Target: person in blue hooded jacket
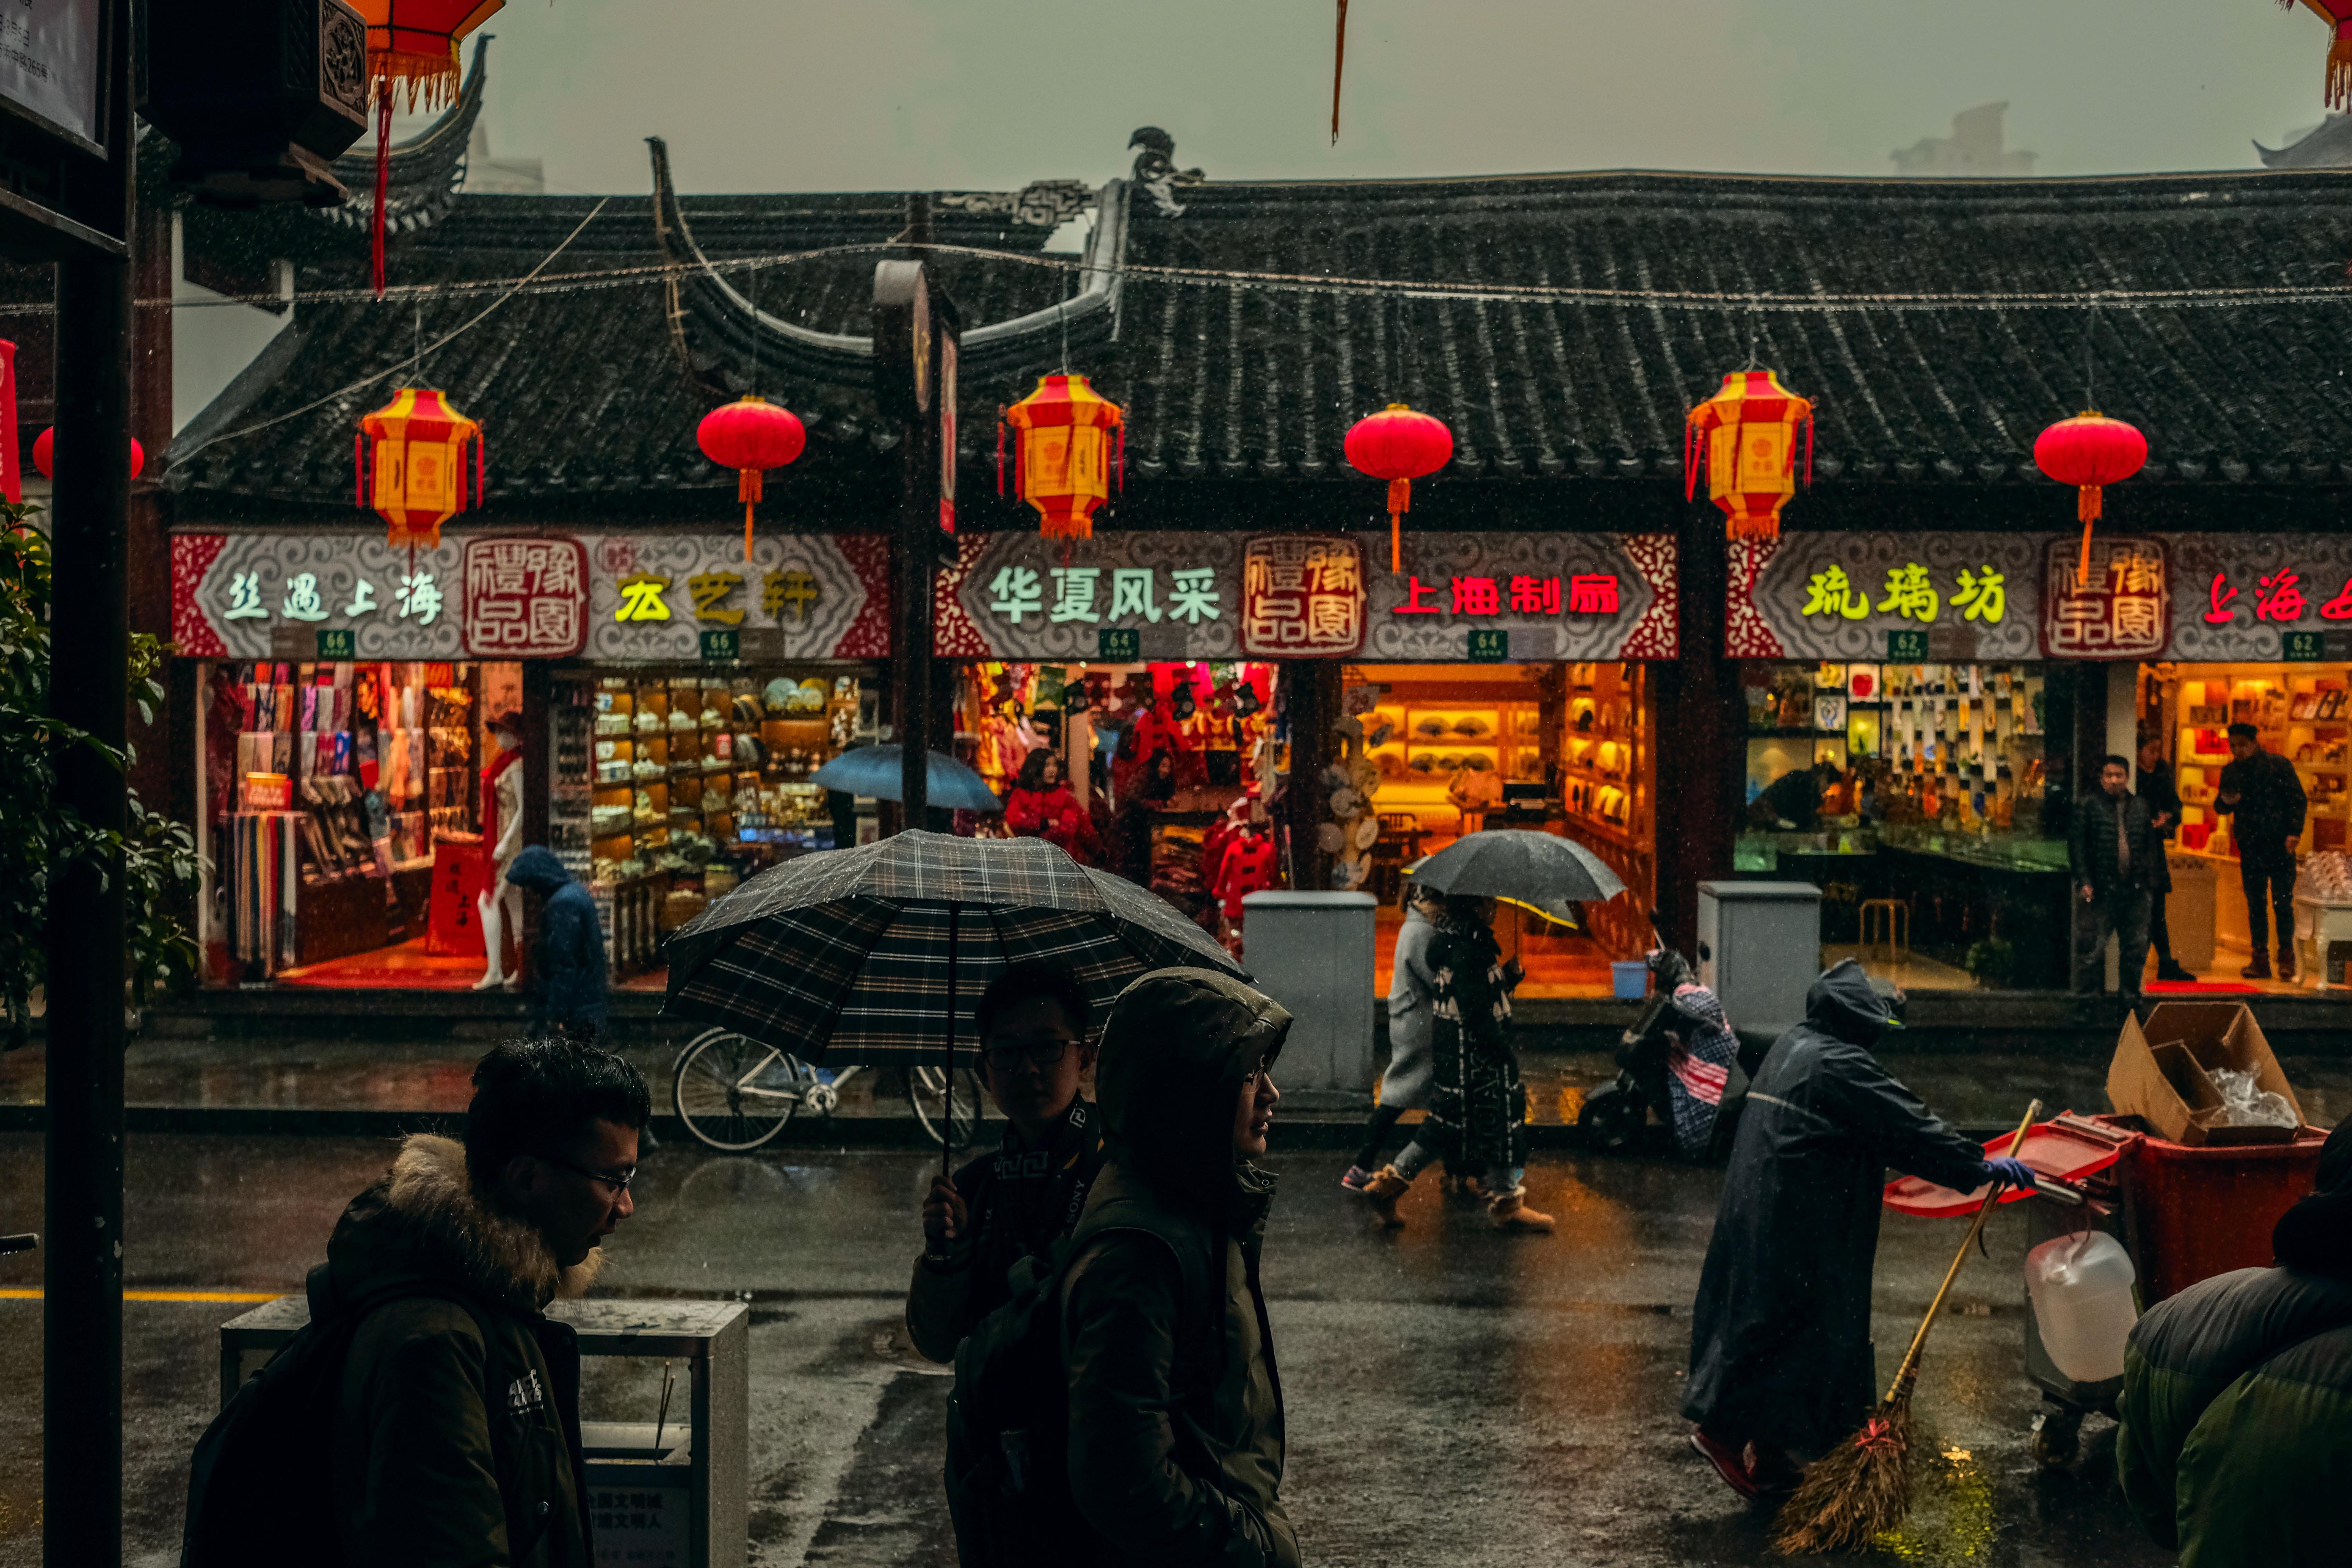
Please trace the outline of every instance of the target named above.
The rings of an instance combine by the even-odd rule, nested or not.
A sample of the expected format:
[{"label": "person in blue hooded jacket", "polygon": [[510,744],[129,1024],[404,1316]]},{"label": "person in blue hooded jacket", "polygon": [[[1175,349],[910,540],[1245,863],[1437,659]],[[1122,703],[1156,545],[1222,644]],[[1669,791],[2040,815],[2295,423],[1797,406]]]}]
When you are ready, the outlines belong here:
[{"label": "person in blue hooded jacket", "polygon": [[551,851],[538,845],[521,849],[507,872],[508,882],[541,897],[538,942],[533,951],[538,1019],[545,1027],[592,1039],[604,1026],[607,994],[607,962],[604,935],[592,892],[573,878]]}]

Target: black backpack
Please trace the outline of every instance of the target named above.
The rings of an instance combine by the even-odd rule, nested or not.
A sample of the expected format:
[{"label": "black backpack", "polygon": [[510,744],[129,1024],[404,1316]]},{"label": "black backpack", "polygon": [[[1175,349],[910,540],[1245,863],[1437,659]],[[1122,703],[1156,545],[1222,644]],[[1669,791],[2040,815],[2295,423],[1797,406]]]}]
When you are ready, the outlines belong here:
[{"label": "black backpack", "polygon": [[181,1568],[311,1568],[338,1561],[331,1435],[342,1373],[352,1340],[370,1311],[396,1300],[427,1295],[463,1306],[480,1321],[480,1311],[457,1291],[423,1289],[413,1285],[386,1289],[304,1325],[232,1396],[195,1444],[192,1456]]},{"label": "black backpack", "polygon": [[[1068,1391],[1062,1354],[1060,1301],[1066,1276],[1083,1250],[1099,1237],[1120,1232],[1150,1236],[1168,1247],[1181,1269],[1182,1310],[1193,1321],[1180,1326],[1179,1344],[1203,1332],[1209,1317],[1207,1252],[1195,1236],[1141,1226],[1115,1224],[1079,1231],[1055,1244],[1049,1257],[1023,1258],[1008,1272],[1011,1299],[982,1319],[958,1346],[948,1417],[946,1487],[961,1568],[1027,1568],[1083,1561],[1093,1535],[1071,1496],[1066,1468]],[[1213,1477],[1214,1464],[1185,1419],[1173,1421],[1186,1469]]]}]

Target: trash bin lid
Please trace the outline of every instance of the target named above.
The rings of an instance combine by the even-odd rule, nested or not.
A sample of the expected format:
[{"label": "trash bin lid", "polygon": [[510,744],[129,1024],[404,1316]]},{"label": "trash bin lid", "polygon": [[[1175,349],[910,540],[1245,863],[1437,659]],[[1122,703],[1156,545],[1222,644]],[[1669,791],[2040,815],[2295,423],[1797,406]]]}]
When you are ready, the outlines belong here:
[{"label": "trash bin lid", "polygon": [[[2126,1135],[2117,1140],[2067,1125],[2065,1118],[2035,1124],[2018,1155],[2041,1174],[2073,1183],[2117,1163],[2137,1135]],[[1972,1215],[1981,1205],[1988,1187],[1963,1194],[1910,1175],[1886,1184],[1884,1200],[1887,1207],[1922,1217],[1950,1217]],[[1984,1144],[1988,1157],[2005,1154],[2012,1134],[2003,1134]],[[2020,1188],[2004,1189],[2000,1203],[2013,1203],[2035,1194]]]}]

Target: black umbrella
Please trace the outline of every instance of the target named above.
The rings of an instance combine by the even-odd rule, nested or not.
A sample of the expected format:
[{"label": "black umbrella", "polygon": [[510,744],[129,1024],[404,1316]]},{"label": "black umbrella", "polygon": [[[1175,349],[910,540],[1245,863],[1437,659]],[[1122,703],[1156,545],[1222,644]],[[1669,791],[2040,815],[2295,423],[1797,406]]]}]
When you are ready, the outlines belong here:
[{"label": "black umbrella", "polygon": [[[845,752],[818,770],[811,781],[824,788],[877,799],[897,801],[903,797],[902,747],[893,744],[861,747]],[[1002,812],[1003,805],[979,773],[962,763],[935,751],[927,753],[927,803],[933,809],[967,809],[982,814]]]},{"label": "black umbrella", "polygon": [[1598,856],[1580,843],[1559,836],[1525,829],[1496,829],[1471,834],[1416,863],[1409,872],[1420,884],[1444,894],[1493,897],[1557,920],[1568,920],[1567,903],[1606,900],[1625,890],[1623,882]]},{"label": "black umbrella", "polygon": [[1248,978],[1226,951],[1157,896],[1110,874],[1084,867],[1042,838],[976,839],[910,830],[865,847],[802,857],[754,876],[672,935],[665,1016],[716,1024],[814,1063],[832,1048],[856,1052],[861,1060],[914,1059],[946,1040],[951,1122],[955,1039],[974,997],[995,974],[1016,964],[1040,963],[1068,970],[1099,1014],[1137,974],[1168,966],[1212,967]]}]

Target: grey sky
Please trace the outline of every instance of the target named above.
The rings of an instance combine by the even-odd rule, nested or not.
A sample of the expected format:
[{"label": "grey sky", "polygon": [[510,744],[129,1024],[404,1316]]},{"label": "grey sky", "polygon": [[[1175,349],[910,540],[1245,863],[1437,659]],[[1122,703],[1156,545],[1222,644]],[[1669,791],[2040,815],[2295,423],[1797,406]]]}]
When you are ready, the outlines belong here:
[{"label": "grey sky", "polygon": [[1622,167],[1889,174],[1891,150],[1946,131],[1952,111],[1991,99],[2010,101],[2009,144],[2038,153],[2043,175],[2252,166],[2253,137],[2271,144],[2320,119],[2326,27],[2312,13],[2260,0],[1352,0],[1341,142],[1328,144],[1333,0],[513,0],[497,17],[488,122],[497,153],[542,156],[551,189],[628,192],[647,188],[644,136],[667,137],[682,188],[700,191],[1013,187],[1039,177],[1100,179],[1125,170],[1127,133],[1152,122],[1176,136],[1180,162],[1223,178],[1377,177]]}]

